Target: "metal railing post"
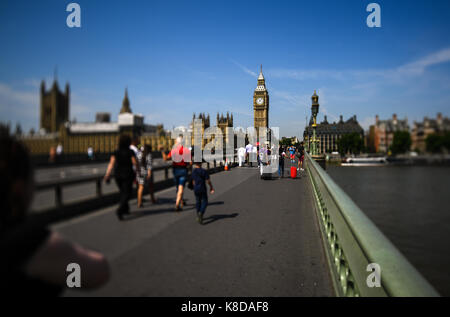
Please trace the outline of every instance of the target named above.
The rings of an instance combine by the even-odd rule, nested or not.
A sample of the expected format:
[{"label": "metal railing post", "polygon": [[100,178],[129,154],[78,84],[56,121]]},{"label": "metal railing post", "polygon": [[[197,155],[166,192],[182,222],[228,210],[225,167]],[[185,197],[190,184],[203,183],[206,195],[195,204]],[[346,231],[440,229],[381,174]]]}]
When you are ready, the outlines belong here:
[{"label": "metal railing post", "polygon": [[102,178],[97,178],[96,183],[96,193],[97,197],[101,197],[102,195]]},{"label": "metal railing post", "polygon": [[55,202],[57,207],[63,206],[62,205],[62,186],[59,184],[55,186]]}]

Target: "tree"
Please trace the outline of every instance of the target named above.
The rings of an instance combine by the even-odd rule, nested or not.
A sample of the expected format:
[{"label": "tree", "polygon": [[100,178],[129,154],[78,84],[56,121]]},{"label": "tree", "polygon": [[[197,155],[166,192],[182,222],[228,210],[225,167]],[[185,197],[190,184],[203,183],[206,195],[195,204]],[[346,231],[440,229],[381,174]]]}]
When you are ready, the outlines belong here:
[{"label": "tree", "polygon": [[360,134],[359,134],[355,132],[354,133],[346,134],[341,136],[341,137],[338,141],[338,150],[341,155],[345,155],[349,153],[354,154],[360,154],[364,147],[364,142]]},{"label": "tree", "polygon": [[391,152],[395,155],[404,153],[410,150],[411,145],[412,141],[411,140],[410,133],[407,131],[396,131],[394,134],[393,142],[390,148]]},{"label": "tree", "polygon": [[443,136],[443,143],[442,141],[444,148],[448,151],[450,151],[450,131],[448,132],[446,132]]},{"label": "tree", "polygon": [[281,144],[279,145],[287,146],[291,146],[293,143],[294,139],[293,137],[289,138],[285,137],[282,137],[279,143]]},{"label": "tree", "polygon": [[10,134],[10,127],[9,123],[7,124],[1,123],[0,121],[0,135],[4,135],[9,136]]},{"label": "tree", "polygon": [[446,132],[445,134],[441,135],[435,133],[433,134],[428,135],[426,139],[426,146],[427,152],[436,153],[442,152],[445,148],[448,151],[450,151],[450,132]]}]

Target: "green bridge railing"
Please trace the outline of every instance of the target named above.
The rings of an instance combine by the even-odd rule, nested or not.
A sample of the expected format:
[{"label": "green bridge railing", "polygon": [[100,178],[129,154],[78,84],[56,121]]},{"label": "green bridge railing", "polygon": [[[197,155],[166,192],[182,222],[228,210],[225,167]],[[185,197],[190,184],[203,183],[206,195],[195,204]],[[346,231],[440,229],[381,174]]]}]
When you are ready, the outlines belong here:
[{"label": "green bridge railing", "polygon": [[[340,296],[394,296],[407,297],[440,296],[437,292],[408,261],[361,210],[352,200],[306,152],[306,167],[312,186],[316,202],[316,209],[323,240],[328,260],[336,294]],[[367,266],[373,263],[378,264],[380,269],[380,287],[374,286],[373,283],[368,283],[368,279],[373,280],[372,270]]]}]

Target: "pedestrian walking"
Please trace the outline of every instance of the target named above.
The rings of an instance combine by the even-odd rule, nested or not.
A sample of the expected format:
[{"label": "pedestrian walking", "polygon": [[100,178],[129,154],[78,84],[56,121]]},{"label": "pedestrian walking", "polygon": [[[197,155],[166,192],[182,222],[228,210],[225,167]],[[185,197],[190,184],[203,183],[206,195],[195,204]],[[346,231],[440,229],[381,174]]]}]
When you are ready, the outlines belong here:
[{"label": "pedestrian walking", "polygon": [[56,161],[57,163],[61,163],[63,160],[63,148],[62,144],[58,144],[56,148]]},{"label": "pedestrian walking", "polygon": [[291,163],[295,163],[295,154],[296,150],[294,146],[292,144],[289,148],[289,151]]},{"label": "pedestrian walking", "polygon": [[2,273],[2,282],[0,286],[0,292],[7,297],[28,298],[34,297],[59,296],[67,286],[67,268],[69,263],[76,263],[81,267],[82,281],[80,290],[94,289],[106,283],[109,278],[110,272],[108,262],[103,254],[83,247],[68,240],[58,233],[52,231],[44,224],[28,217],[34,191],[34,175],[30,156],[24,145],[6,133],[0,136],[0,269]]},{"label": "pedestrian walking", "polygon": [[193,169],[192,174],[193,188],[196,199],[197,221],[201,224],[203,224],[203,217],[205,212],[208,205],[208,196],[207,192],[206,183],[207,182],[210,188],[210,193],[214,195],[214,189],[212,184],[210,178],[208,171],[202,168],[201,162],[196,162]]},{"label": "pedestrian walking", "polygon": [[146,144],[143,148],[143,151],[138,151],[138,164],[140,168],[140,172],[137,178],[138,188],[137,197],[138,203],[138,207],[141,208],[143,207],[143,194],[146,186],[148,188],[152,203],[155,204],[157,201],[154,195],[154,186],[152,168],[152,149],[150,145]]},{"label": "pedestrian walking", "polygon": [[282,146],[280,146],[279,149],[279,168],[278,172],[280,177],[283,178],[284,176],[285,156],[286,158],[285,148]]},{"label": "pedestrian walking", "polygon": [[305,150],[304,147],[304,142],[302,141],[299,145],[296,152],[297,152],[298,162],[298,166],[297,170],[300,171],[304,171],[303,166]]},{"label": "pedestrian walking", "polygon": [[192,163],[191,155],[191,151],[187,148],[182,145],[183,139],[180,135],[176,140],[176,142],[172,150],[167,154],[164,152],[162,152],[163,159],[166,161],[172,160],[173,172],[177,195],[176,196],[175,211],[181,211],[185,203],[183,199],[184,189],[187,180],[188,172],[188,168]]},{"label": "pedestrian walking", "polygon": [[246,159],[247,165],[250,165],[250,158],[251,154],[253,151],[253,147],[251,143],[248,143],[245,148],[246,152]]},{"label": "pedestrian walking", "polygon": [[129,147],[134,153],[136,158],[137,157],[140,150],[139,150],[138,146],[140,141],[138,136],[134,136],[131,138],[131,142]]},{"label": "pedestrian walking", "polygon": [[87,151],[88,159],[92,161],[93,159],[94,161],[94,151],[92,147],[88,147]]},{"label": "pedestrian walking", "polygon": [[238,157],[239,167],[242,167],[245,160],[246,150],[244,147],[240,147],[237,152],[238,152]]},{"label": "pedestrian walking", "polygon": [[104,178],[105,182],[109,183],[112,172],[114,168],[114,174],[115,180],[120,192],[120,202],[117,211],[117,215],[120,220],[123,220],[123,216],[129,213],[129,201],[131,197],[135,172],[136,170],[139,176],[139,167],[134,152],[130,148],[131,140],[128,135],[121,135],[119,141],[119,148],[111,155],[110,162],[108,166],[106,174]]}]

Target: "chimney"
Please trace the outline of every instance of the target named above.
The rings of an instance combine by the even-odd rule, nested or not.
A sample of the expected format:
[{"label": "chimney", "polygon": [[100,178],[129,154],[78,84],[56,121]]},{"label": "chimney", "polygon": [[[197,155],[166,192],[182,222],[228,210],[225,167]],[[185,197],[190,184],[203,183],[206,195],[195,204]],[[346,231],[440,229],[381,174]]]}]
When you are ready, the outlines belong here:
[{"label": "chimney", "polygon": [[397,121],[397,115],[395,114],[393,114],[393,120],[396,121]]},{"label": "chimney", "polygon": [[376,115],[375,120],[376,125],[378,125],[379,121],[379,115]]}]

